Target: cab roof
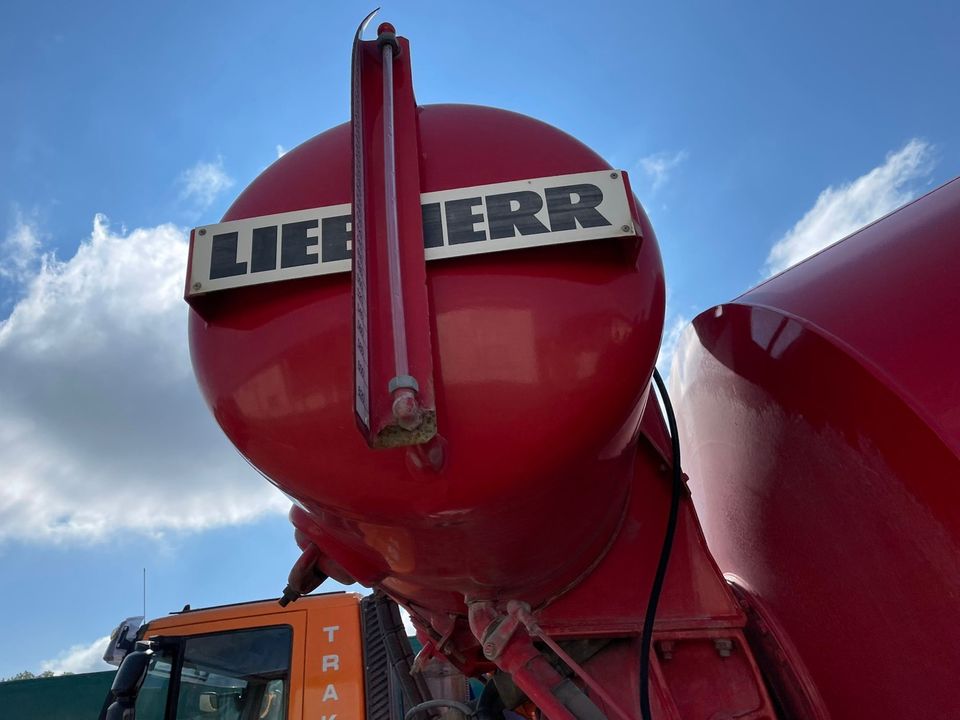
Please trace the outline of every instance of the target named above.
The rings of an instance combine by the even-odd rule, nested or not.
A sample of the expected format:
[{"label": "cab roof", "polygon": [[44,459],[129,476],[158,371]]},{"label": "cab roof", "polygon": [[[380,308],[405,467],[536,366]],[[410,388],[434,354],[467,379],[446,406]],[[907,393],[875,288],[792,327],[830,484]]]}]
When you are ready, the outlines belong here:
[{"label": "cab roof", "polygon": [[144,628],[152,632],[169,628],[241,618],[283,614],[291,612],[317,610],[357,605],[362,597],[359,593],[336,592],[307,595],[284,607],[279,606],[278,599],[272,599],[215,606],[205,608],[191,609],[187,605],[184,610],[149,621]]}]

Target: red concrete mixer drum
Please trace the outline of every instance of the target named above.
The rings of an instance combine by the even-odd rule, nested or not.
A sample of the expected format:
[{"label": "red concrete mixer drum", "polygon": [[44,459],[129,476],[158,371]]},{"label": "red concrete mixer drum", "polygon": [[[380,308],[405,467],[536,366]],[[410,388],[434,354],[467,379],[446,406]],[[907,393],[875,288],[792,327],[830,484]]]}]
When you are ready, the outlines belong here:
[{"label": "red concrete mixer drum", "polygon": [[[623,176],[577,140],[548,125],[511,112],[476,106],[441,105],[415,108],[424,227],[429,229],[430,194],[460,188],[480,188],[441,206],[441,229],[450,248],[454,237],[477,246],[476,254],[430,260],[426,269],[438,438],[420,449],[390,448],[371,451],[355,427],[353,329],[350,273],[342,272],[241,287],[191,296],[190,345],[200,387],[218,422],[244,457],[301,506],[298,523],[347,574],[366,584],[382,584],[400,597],[438,609],[461,611],[465,599],[519,598],[539,605],[578,580],[609,544],[625,512],[634,443],[661,334],[664,309],[664,282],[656,237]],[[284,156],[254,180],[227,211],[223,222],[350,204],[352,185],[350,125],[346,124],[320,134]],[[609,227],[608,238],[487,253],[479,247],[490,239],[522,240],[525,227],[590,229],[591,216],[562,218],[563,203],[588,209],[583,193],[568,192],[569,177],[593,173],[625,184],[631,219]],[[538,178],[543,207],[526,215],[486,186]],[[349,226],[323,221],[313,232],[315,257],[348,240]],[[517,222],[506,233],[493,214],[504,205]],[[253,257],[229,256],[227,268],[252,268]],[[443,466],[432,468],[424,450],[433,452]],[[281,242],[294,232],[278,223]],[[523,553],[535,543],[538,553]]]},{"label": "red concrete mixer drum", "polygon": [[[417,106],[413,95],[409,43],[383,24],[375,41],[361,41],[362,24],[354,43],[351,122],[321,133],[275,162],[240,195],[220,222],[193,230],[187,281],[191,351],[200,389],[222,428],[244,457],[295,501],[290,516],[301,553],[280,603],[291,602],[329,577],[379,588],[409,609],[424,645],[420,658],[443,657],[467,675],[496,674],[513,709],[529,698],[551,720],[606,717],[668,719],[738,717],[772,720],[774,705],[746,637],[748,619],[710,556],[686,489],[669,401],[666,422],[650,396],[664,313],[664,273],[654,233],[624,174],[575,139],[539,121],[503,110],[463,105]],[[798,718],[819,717],[798,709],[814,705],[790,666],[777,677],[780,701]]]}]

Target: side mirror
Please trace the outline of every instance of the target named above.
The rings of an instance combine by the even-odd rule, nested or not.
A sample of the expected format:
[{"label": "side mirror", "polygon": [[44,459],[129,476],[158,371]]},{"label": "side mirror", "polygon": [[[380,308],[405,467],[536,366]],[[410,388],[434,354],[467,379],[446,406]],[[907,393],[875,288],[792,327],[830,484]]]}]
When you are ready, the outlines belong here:
[{"label": "side mirror", "polygon": [[134,720],[136,696],[144,680],[153,652],[149,650],[136,650],[125,655],[115,676],[111,687],[111,691],[116,699],[107,709],[104,720]]},{"label": "side mirror", "polygon": [[125,656],[114,678],[111,688],[112,692],[118,699],[131,698],[135,697],[145,677],[149,663],[153,655],[152,651],[146,650],[135,650]]},{"label": "side mirror", "polygon": [[126,655],[134,649],[138,632],[144,620],[144,616],[133,616],[122,621],[111,634],[108,646],[103,656],[104,661],[115,666],[119,666]]}]

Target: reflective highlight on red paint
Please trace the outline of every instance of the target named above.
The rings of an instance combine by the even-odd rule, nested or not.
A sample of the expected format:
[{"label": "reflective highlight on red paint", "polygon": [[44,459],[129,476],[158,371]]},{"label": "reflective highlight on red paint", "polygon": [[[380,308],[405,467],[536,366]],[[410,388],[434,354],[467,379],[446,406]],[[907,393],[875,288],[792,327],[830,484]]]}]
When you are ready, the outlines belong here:
[{"label": "reflective highlight on red paint", "polygon": [[709,544],[721,568],[736,575],[796,648],[831,717],[938,718],[956,707],[955,678],[960,662],[960,631],[955,620],[960,584],[960,392],[954,368],[960,351],[960,249],[955,241],[960,222],[960,182],[954,181],[724,306],[698,316],[679,347],[672,379],[693,493]]}]

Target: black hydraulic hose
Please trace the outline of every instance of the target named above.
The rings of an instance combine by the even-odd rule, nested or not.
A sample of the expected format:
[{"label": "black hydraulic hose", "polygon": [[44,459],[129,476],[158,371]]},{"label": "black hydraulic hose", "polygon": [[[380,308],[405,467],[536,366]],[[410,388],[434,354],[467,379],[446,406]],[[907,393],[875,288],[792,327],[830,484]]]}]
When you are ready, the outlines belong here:
[{"label": "black hydraulic hose", "polygon": [[654,368],[653,378],[664,406],[670,434],[672,455],[672,486],[670,508],[661,552],[649,598],[641,636],[640,677],[640,703],[642,720],[652,720],[650,705],[650,660],[653,628],[659,600],[671,553],[678,518],[680,501],[683,490],[683,480],[679,439],[674,411],[664,383],[657,369]]},{"label": "black hydraulic hose", "polygon": [[374,592],[373,600],[388,660],[407,706],[422,706],[425,701],[430,701],[431,697],[425,681],[420,673],[412,674],[413,653],[402,622],[398,606],[391,598],[381,591]]}]

